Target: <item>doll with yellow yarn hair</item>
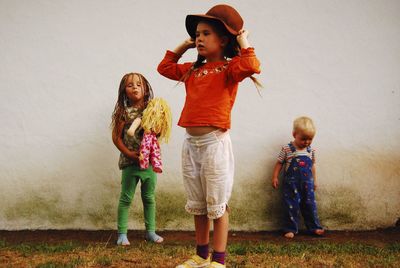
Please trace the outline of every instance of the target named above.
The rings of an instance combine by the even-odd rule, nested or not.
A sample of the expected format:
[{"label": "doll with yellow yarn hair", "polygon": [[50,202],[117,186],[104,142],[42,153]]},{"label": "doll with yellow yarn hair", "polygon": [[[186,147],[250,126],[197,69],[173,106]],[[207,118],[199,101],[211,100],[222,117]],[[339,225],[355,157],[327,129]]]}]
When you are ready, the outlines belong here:
[{"label": "doll with yellow yarn hair", "polygon": [[146,108],[143,112],[142,118],[137,118],[132,124],[127,133],[130,135],[135,132],[136,129],[140,124],[144,130],[144,132],[140,147],[139,165],[142,169],[146,169],[151,164],[154,172],[158,173],[162,173],[162,168],[161,151],[159,143],[163,142],[167,143],[169,139],[171,128],[171,111],[166,101],[161,98],[155,98],[150,100]]}]

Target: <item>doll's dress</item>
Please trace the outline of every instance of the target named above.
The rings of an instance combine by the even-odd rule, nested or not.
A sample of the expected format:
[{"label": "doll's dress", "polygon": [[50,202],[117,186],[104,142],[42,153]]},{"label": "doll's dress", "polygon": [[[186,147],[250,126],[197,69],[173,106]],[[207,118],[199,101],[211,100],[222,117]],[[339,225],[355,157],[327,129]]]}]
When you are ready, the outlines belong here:
[{"label": "doll's dress", "polygon": [[158,173],[162,173],[162,172],[161,149],[155,133],[153,132],[145,132],[143,135],[142,141],[140,147],[140,151],[139,162],[140,166],[142,169],[146,169],[149,167],[149,163],[151,164],[154,172]]}]

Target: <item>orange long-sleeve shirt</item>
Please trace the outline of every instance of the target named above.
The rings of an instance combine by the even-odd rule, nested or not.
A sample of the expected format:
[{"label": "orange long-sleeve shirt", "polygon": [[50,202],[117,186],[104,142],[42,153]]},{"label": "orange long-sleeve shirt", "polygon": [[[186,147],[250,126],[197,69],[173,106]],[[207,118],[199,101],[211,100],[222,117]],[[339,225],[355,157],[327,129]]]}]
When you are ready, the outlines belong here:
[{"label": "orange long-sleeve shirt", "polygon": [[[225,129],[229,129],[231,125],[231,111],[235,101],[239,82],[255,73],[260,73],[260,64],[254,52],[253,48],[241,49],[240,56],[237,56],[226,62],[216,62],[206,63],[197,69],[193,70],[189,77],[185,80],[186,94],[186,100],[179,120],[178,125],[182,127],[205,126],[213,126]],[[167,51],[157,70],[162,75],[173,80],[179,81],[189,70],[194,63],[190,63],[177,64],[180,56],[171,51]]]}]

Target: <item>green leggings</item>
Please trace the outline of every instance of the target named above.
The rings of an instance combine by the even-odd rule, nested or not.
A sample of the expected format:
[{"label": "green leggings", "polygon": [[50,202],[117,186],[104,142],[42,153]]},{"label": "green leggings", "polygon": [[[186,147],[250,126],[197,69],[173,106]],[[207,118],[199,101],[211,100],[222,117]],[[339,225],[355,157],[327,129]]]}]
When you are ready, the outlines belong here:
[{"label": "green leggings", "polygon": [[121,191],[118,208],[118,233],[126,234],[128,230],[128,219],[129,209],[135,193],[136,187],[140,179],[141,182],[141,196],[143,204],[145,227],[147,231],[155,231],[155,214],[156,210],[155,193],[155,188],[157,180],[157,177],[151,166],[147,169],[143,170],[136,166],[130,166],[123,169],[122,172]]}]

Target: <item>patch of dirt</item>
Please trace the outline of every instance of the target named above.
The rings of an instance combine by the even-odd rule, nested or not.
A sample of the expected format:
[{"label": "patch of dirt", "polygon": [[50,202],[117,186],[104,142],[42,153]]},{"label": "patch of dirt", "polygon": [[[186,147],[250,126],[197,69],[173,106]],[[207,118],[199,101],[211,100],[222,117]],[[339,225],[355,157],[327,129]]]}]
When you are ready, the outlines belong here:
[{"label": "patch of dirt", "polygon": [[[327,231],[324,236],[320,237],[313,236],[302,233],[298,234],[292,239],[285,239],[280,232],[242,232],[230,231],[229,236],[228,243],[248,241],[261,241],[270,242],[275,244],[295,242],[310,242],[327,241],[337,243],[353,242],[355,243],[360,242],[378,246],[381,246],[400,241],[400,228],[391,228],[387,229],[380,229],[368,231]],[[102,230],[98,231],[76,230],[32,230],[10,231],[0,230],[0,239],[11,245],[25,243],[46,243],[50,244],[63,242],[74,241],[81,244],[98,243],[103,243],[114,244],[117,238],[116,230]],[[160,231],[159,234],[164,237],[165,241],[172,244],[176,243],[191,244],[195,242],[195,233],[192,231]],[[128,232],[129,241],[142,241],[144,238],[144,231],[133,230]]]}]

